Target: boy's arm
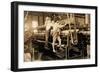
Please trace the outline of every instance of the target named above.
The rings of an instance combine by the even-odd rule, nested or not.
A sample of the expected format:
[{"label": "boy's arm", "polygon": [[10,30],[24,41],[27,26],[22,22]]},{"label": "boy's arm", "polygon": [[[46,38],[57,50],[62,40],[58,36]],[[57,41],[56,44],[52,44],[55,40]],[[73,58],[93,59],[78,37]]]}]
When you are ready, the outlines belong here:
[{"label": "boy's arm", "polygon": [[63,24],[65,25],[60,25],[57,27],[62,28],[68,24]]}]

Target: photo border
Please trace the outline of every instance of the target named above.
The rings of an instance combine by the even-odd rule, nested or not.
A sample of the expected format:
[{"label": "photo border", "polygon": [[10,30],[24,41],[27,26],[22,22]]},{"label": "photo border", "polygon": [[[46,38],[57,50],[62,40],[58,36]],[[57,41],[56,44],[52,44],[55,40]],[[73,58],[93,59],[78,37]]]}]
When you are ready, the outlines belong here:
[{"label": "photo border", "polygon": [[[11,2],[11,70],[14,71],[24,71],[39,70],[43,70],[54,69],[58,69],[71,68],[75,68],[88,67],[92,67],[97,66],[97,43],[98,45],[97,40],[97,6],[90,6],[76,5],[61,4],[54,4],[46,3],[42,3],[28,2],[23,2],[13,1],[15,2]],[[63,7],[67,8],[65,7],[69,8],[67,7],[74,8],[79,8],[83,9],[81,8],[86,9],[94,9],[95,11],[95,64],[91,64],[81,65],[76,65],[72,66],[74,65],[70,66],[58,66],[46,67],[32,68],[20,68],[22,69],[18,68],[18,6],[20,5],[27,5],[42,6],[46,6],[50,7],[48,6],[53,7]]]}]

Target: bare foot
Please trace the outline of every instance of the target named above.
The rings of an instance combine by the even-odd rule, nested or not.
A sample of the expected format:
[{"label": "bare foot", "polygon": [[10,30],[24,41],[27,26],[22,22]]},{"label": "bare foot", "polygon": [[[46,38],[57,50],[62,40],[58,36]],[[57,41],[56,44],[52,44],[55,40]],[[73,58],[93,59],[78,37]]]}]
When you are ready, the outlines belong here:
[{"label": "bare foot", "polygon": [[53,50],[54,53],[57,51]]}]

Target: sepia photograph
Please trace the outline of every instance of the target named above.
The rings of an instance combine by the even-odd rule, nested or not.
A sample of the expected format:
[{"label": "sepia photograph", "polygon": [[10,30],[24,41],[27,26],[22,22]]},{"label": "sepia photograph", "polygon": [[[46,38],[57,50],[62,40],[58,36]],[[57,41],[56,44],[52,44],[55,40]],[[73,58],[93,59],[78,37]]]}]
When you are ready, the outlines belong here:
[{"label": "sepia photograph", "polygon": [[38,70],[57,69],[69,68],[86,67],[92,67],[97,66],[97,7],[95,6],[90,6],[74,5],[56,4],[42,3],[22,2],[12,2],[11,14],[12,14],[11,18],[12,18],[11,28],[12,34],[11,33],[12,38],[11,39],[12,43],[11,48],[11,70],[14,71],[23,71]]},{"label": "sepia photograph", "polygon": [[91,57],[90,50],[91,50],[90,47],[90,14],[74,13],[66,13],[48,12],[40,12],[28,11],[24,11],[24,60],[25,62],[38,61],[36,60],[41,61],[58,60],[64,60],[81,59],[89,59]]}]

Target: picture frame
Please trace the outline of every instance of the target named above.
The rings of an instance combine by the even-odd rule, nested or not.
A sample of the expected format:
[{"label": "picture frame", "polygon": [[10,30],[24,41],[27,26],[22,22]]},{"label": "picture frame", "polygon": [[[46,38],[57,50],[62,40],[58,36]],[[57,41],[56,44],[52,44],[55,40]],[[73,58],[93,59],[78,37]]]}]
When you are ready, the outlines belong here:
[{"label": "picture frame", "polygon": [[[59,69],[72,68],[91,67],[96,67],[97,65],[97,6],[87,6],[79,5],[59,4],[43,3],[27,2],[23,2],[13,1],[15,2],[11,2],[11,71],[27,71],[42,70]],[[54,41],[56,38],[58,42]],[[56,28],[58,30],[55,31]],[[53,39],[50,41],[48,40]],[[49,27],[50,31],[48,29]],[[50,33],[50,34],[47,33],[51,32]],[[53,35],[52,36],[52,37],[49,36]],[[49,26],[48,24],[49,21]],[[59,30],[58,28],[59,25]],[[68,35],[67,33],[68,31]],[[67,41],[66,39],[67,37]],[[61,50],[60,48],[61,46]]]}]

